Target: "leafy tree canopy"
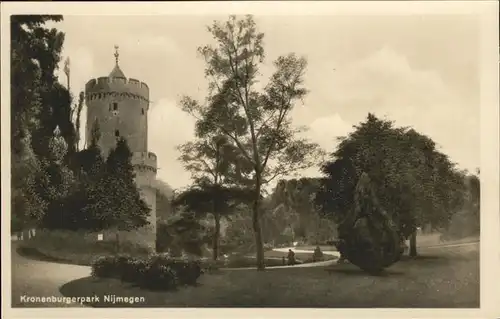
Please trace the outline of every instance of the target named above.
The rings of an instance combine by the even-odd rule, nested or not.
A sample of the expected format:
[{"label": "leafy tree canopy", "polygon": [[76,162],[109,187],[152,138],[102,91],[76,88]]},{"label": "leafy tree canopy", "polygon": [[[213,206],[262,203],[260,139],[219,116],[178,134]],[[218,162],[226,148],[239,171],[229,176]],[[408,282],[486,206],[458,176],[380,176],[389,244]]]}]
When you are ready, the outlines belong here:
[{"label": "leafy tree canopy", "polygon": [[436,145],[430,138],[417,132],[413,128],[395,127],[391,121],[379,119],[370,113],[366,121],[356,126],[354,132],[340,139],[340,144],[331,155],[332,159],[323,166],[324,179],[322,179],[322,188],[316,199],[317,204],[323,212],[342,222],[355,208],[354,198],[355,188],[362,173],[367,173],[370,177],[377,199],[398,226],[401,233],[407,238],[419,225],[430,224],[436,228],[445,227],[452,216],[463,204],[464,179],[462,174],[449,159],[446,155],[437,150]]},{"label": "leafy tree canopy", "polygon": [[23,128],[27,128],[32,133],[32,144],[36,155],[45,157],[49,141],[55,128],[59,127],[69,147],[69,155],[74,152],[76,133],[71,118],[71,98],[69,92],[58,82],[55,72],[61,59],[61,55],[64,39],[64,34],[55,28],[48,28],[45,23],[62,21],[62,16],[56,15],[13,15],[11,19],[11,97],[13,102],[11,108],[13,147],[17,149],[16,141],[24,136]]},{"label": "leafy tree canopy", "polygon": [[205,74],[208,81],[209,95],[203,103],[185,96],[181,102],[182,109],[196,118],[196,136],[223,135],[235,146],[238,152],[237,156],[251,168],[248,174],[249,185],[255,193],[252,215],[257,251],[257,264],[259,269],[264,269],[262,236],[260,224],[260,207],[262,186],[277,177],[290,174],[298,170],[310,167],[318,160],[318,146],[299,135],[302,130],[293,126],[290,115],[294,105],[306,95],[307,91],[304,86],[304,75],[307,64],[306,59],[293,53],[278,57],[274,62],[275,71],[263,89],[258,89],[259,75],[259,66],[264,62],[264,34],[258,31],[257,26],[251,15],[241,18],[230,16],[226,22],[215,21],[208,29],[215,41],[215,45],[201,46],[198,51],[206,63]]}]

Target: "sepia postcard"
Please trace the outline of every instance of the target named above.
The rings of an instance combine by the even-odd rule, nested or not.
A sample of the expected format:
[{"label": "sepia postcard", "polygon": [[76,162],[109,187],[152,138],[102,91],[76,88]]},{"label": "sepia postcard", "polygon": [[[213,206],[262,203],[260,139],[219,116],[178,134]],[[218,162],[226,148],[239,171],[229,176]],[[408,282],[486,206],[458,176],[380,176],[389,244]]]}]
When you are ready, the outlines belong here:
[{"label": "sepia postcard", "polygon": [[499,105],[499,67],[498,2],[409,1],[211,2],[165,2],[24,2],[2,3],[2,260],[2,312],[7,318],[74,317],[261,317],[500,318]]}]

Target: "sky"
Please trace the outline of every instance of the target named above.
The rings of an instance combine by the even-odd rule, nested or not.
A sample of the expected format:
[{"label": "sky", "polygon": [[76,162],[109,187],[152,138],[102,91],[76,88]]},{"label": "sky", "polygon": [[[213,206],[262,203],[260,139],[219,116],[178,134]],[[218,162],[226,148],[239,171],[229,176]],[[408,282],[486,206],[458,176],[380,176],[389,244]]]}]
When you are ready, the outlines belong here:
[{"label": "sky", "polygon": [[[353,130],[353,126],[365,120],[368,112],[394,121],[396,126],[411,126],[418,131],[431,137],[459,168],[473,171],[479,166],[480,148],[479,20],[472,15],[338,16],[257,16],[255,18],[258,27],[265,35],[264,41],[266,56],[261,71],[265,77],[273,73],[272,62],[279,56],[294,52],[307,58],[308,64],[305,76],[305,85],[310,92],[302,103],[298,103],[292,114],[294,124],[309,126],[308,137],[330,153],[336,148],[336,137],[344,136]],[[158,177],[176,189],[190,185],[190,174],[183,169],[176,146],[193,139],[193,119],[179,108],[179,98],[185,94],[203,100],[206,87],[204,76],[204,63],[197,54],[197,47],[211,43],[212,39],[206,28],[214,20],[225,20],[228,16],[68,16],[55,26],[66,34],[63,56],[71,58],[71,91],[76,97],[89,79],[108,75],[114,66],[114,45],[119,46],[121,68],[127,77],[136,78],[148,84],[152,103],[149,112],[148,149],[158,155]],[[320,176],[318,167],[302,172],[302,176]],[[61,74],[60,81],[66,83],[65,77]]]}]

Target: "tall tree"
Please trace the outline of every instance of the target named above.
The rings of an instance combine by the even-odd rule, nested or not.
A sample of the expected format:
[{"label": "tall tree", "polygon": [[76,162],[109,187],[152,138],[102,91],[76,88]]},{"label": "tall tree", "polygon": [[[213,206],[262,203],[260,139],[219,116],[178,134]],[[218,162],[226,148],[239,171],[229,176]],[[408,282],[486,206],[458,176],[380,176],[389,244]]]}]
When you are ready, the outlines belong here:
[{"label": "tall tree", "polygon": [[450,224],[443,232],[444,238],[461,238],[478,235],[480,231],[480,183],[479,176],[465,172],[464,171],[465,192],[464,196],[465,198],[463,207],[459,212],[452,217]]},{"label": "tall tree", "polygon": [[173,201],[174,207],[182,207],[187,211],[194,213],[197,218],[209,214],[213,216],[215,224],[213,228],[212,241],[213,260],[217,260],[220,254],[220,242],[221,218],[224,217],[231,220],[230,215],[235,212],[237,206],[251,201],[253,193],[246,188],[242,188],[226,186],[220,184],[205,183],[196,185],[177,196]]},{"label": "tall tree", "polygon": [[199,53],[204,57],[206,64],[205,74],[209,84],[209,94],[206,103],[200,103],[189,97],[184,97],[181,102],[182,108],[197,119],[196,129],[199,136],[216,133],[226,136],[237,148],[241,157],[252,166],[251,178],[254,195],[252,207],[252,219],[257,251],[257,269],[264,269],[264,256],[262,232],[260,221],[261,217],[261,196],[263,185],[277,177],[289,174],[314,165],[318,158],[317,145],[299,137],[300,130],[292,126],[290,114],[295,104],[303,98],[307,92],[303,85],[303,78],[307,63],[305,59],[294,54],[278,57],[274,63],[276,70],[263,90],[257,88],[259,66],[264,60],[263,33],[259,32],[253,17],[249,15],[241,19],[231,15],[227,22],[215,22],[208,29],[216,42],[215,46],[208,45],[199,48]]},{"label": "tall tree", "polygon": [[184,252],[198,256],[202,256],[205,243],[211,239],[210,235],[211,231],[208,226],[203,223],[194,213],[184,212],[180,212],[182,213],[171,216],[166,220],[159,223],[158,232],[158,251],[169,251],[171,255],[178,257]]},{"label": "tall tree", "polygon": [[249,167],[242,167],[242,163],[235,157],[236,149],[225,136],[216,135],[198,139],[197,141],[185,143],[179,147],[181,154],[180,160],[184,163],[185,168],[192,173],[193,186],[179,195],[173,202],[174,206],[181,205],[198,216],[209,214],[213,215],[214,223],[213,243],[212,248],[214,261],[219,257],[221,218],[226,217],[234,211],[234,207],[240,203],[249,201],[249,193],[247,189],[239,186],[234,183],[242,181],[243,173],[249,171]]},{"label": "tall tree", "polygon": [[[12,64],[13,70],[11,77],[11,95],[15,105],[12,114],[13,121],[12,130],[12,136],[19,136],[18,124],[25,116],[29,122],[33,117],[37,119],[38,125],[31,127],[32,133],[32,143],[35,154],[42,157],[47,157],[48,144],[56,127],[60,128],[61,134],[68,145],[68,155],[74,153],[75,130],[70,116],[71,110],[71,99],[69,91],[59,83],[55,72],[61,59],[61,55],[64,39],[64,33],[54,28],[49,29],[46,25],[47,22],[60,22],[64,18],[59,15],[13,15],[11,19]],[[34,94],[39,103],[36,109],[29,105],[33,102]]]},{"label": "tall tree", "polygon": [[[62,196],[62,193],[49,194],[51,189],[57,189],[60,185],[49,184],[72,174],[66,170],[65,165],[59,166],[54,162],[50,141],[57,126],[69,147],[67,153],[73,153],[74,129],[69,115],[70,103],[69,92],[58,83],[54,72],[57,68],[65,35],[54,28],[48,28],[46,23],[63,21],[61,15],[13,15],[10,20],[11,30],[11,152],[12,171],[13,209],[12,215],[18,229],[25,222],[33,228],[55,204],[50,199],[52,195]],[[47,173],[54,173],[48,177]]]},{"label": "tall tree", "polygon": [[36,16],[12,16],[10,21],[11,33],[11,137],[12,214],[12,230],[19,231],[26,227],[33,227],[43,217],[47,204],[37,192],[36,181],[40,174],[42,169],[40,160],[32,149],[33,132],[39,128],[40,124],[39,116],[42,111],[42,81],[41,62],[36,55],[33,48],[43,41],[44,24],[48,21],[61,21],[61,16],[40,15]]},{"label": "tall tree", "polygon": [[473,213],[479,215],[480,211],[480,193],[481,195],[480,186],[480,181],[479,172],[478,170],[477,174],[469,174],[466,178],[466,184],[468,192],[470,197],[470,201],[471,209]]},{"label": "tall tree", "polygon": [[325,237],[331,238],[333,235],[332,231],[327,237],[322,230],[327,231],[331,227],[321,227],[321,225],[330,226],[324,224],[331,224],[330,220],[325,219],[317,213],[315,205],[315,198],[320,186],[320,179],[316,178],[302,178],[298,179],[281,180],[276,187],[271,197],[275,212],[282,209],[286,216],[292,220],[294,232],[297,237],[306,240],[312,239],[314,241],[319,240],[319,237]]},{"label": "tall tree", "polygon": [[26,134],[30,134],[40,126],[40,122],[39,118],[43,108],[42,101],[43,87],[44,85],[42,68],[47,68],[47,61],[43,60],[41,55],[37,54],[45,45],[48,40],[45,25],[46,22],[53,21],[57,22],[62,20],[62,16],[54,15],[15,15],[11,17],[10,25],[11,27],[11,135],[13,155],[21,151],[21,143]]},{"label": "tall tree", "polygon": [[252,226],[252,220],[251,216],[248,212],[248,207],[240,206],[232,216],[231,214],[231,222],[229,223],[224,236],[222,240],[224,252],[236,252],[245,254],[254,252],[256,247],[255,248],[254,234]]},{"label": "tall tree", "polygon": [[[355,131],[347,136],[340,139],[340,144],[332,155],[333,159],[324,165],[323,170],[325,177],[322,184],[322,189],[317,198],[317,202],[324,212],[331,215],[340,222],[353,212],[355,188],[362,173],[369,175],[381,205],[398,227],[401,234],[406,238],[416,234],[417,227],[428,224],[437,229],[447,226],[452,215],[463,205],[463,176],[445,154],[438,151],[434,143],[430,138],[411,129],[394,127],[392,122],[376,118],[373,114],[369,114],[366,121],[355,127]],[[416,242],[414,236],[410,251],[412,255],[416,255]]]},{"label": "tall tree", "polygon": [[120,245],[119,231],[130,231],[145,226],[149,224],[148,217],[151,210],[144,200],[141,197],[135,182],[135,174],[133,166],[131,162],[132,154],[128,145],[124,138],[119,138],[116,147],[110,151],[106,163],[106,175],[104,183],[100,183],[101,188],[97,190],[107,195],[100,199],[99,204],[102,209],[102,225],[103,229],[112,228],[117,229],[116,236],[117,251],[120,249]]}]

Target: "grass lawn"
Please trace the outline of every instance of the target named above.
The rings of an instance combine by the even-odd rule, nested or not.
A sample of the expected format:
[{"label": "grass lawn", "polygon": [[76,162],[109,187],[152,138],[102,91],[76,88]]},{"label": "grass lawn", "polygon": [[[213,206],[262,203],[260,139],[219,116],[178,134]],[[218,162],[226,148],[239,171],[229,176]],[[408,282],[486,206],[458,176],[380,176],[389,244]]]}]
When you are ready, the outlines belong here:
[{"label": "grass lawn", "polygon": [[[469,236],[464,238],[456,239],[450,239],[446,240],[440,238],[442,234],[438,233],[433,233],[429,234],[422,234],[417,236],[417,245],[421,247],[428,247],[440,245],[466,243],[475,242],[479,241],[479,235],[473,236]],[[314,245],[299,245],[294,248],[300,250],[313,250],[317,247]],[[323,251],[337,251],[336,246],[324,245],[320,245],[320,249]]]},{"label": "grass lawn", "polygon": [[[271,269],[261,272],[254,270],[221,270],[215,273],[202,275],[197,287],[184,287],[172,292],[155,292],[143,290],[130,284],[123,284],[119,280],[84,278],[63,285],[60,290],[63,295],[72,297],[98,295],[101,302],[91,305],[95,307],[336,307],[343,308],[388,307],[459,308],[479,308],[479,257],[478,246],[457,248],[421,250],[421,256],[414,259],[406,258],[389,268],[385,275],[376,277],[367,275],[354,266],[349,264],[330,267]],[[134,304],[119,303],[115,304],[104,303],[103,298],[105,294],[134,297],[144,297],[145,302]]]},{"label": "grass lawn", "polygon": [[[102,255],[108,255],[116,253],[113,244],[100,242],[95,244],[79,243],[74,246],[68,245],[67,243],[73,243],[76,241],[63,241],[57,246],[52,243],[48,243],[44,240],[40,240],[36,238],[21,242],[18,248],[17,252],[22,256],[33,259],[52,262],[88,266],[90,266],[95,258]],[[147,251],[139,249],[135,249],[124,249],[122,253],[129,253],[138,256],[142,256],[146,257],[148,255]]]}]

